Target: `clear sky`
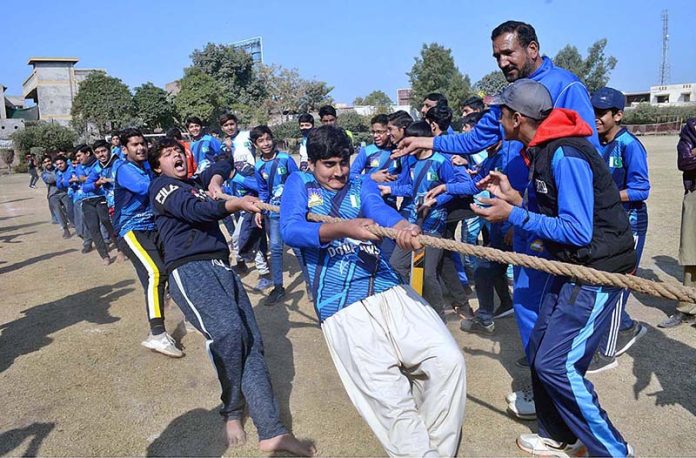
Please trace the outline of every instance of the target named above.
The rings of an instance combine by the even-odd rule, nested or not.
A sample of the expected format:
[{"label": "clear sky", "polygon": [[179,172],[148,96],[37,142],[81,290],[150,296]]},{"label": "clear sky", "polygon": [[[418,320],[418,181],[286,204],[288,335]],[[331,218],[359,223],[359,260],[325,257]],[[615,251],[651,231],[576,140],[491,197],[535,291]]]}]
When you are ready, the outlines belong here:
[{"label": "clear sky", "polygon": [[585,55],[588,47],[599,38],[608,38],[607,52],[619,59],[609,84],[624,91],[645,90],[658,83],[662,38],[661,10],[669,9],[671,83],[696,82],[696,37],[693,0],[654,1],[590,0],[450,1],[385,0],[381,2],[361,0],[330,1],[196,0],[192,1],[126,0],[103,2],[92,0],[3,0],[0,4],[3,23],[3,42],[0,46],[0,81],[11,95],[21,95],[21,84],[31,72],[26,60],[33,56],[55,56],[78,57],[81,68],[103,68],[133,88],[149,80],[162,88],[167,82],[180,78],[184,67],[190,65],[190,53],[209,42],[228,43],[256,36],[263,36],[264,62],[298,69],[302,77],[323,80],[335,88],[331,94],[336,101],[347,103],[374,90],[383,90],[394,100],[397,88],[408,87],[408,72],[423,43],[437,42],[452,49],[456,65],[474,81],[496,68],[491,54],[490,31],[508,18],[528,22],[536,28],[542,52],[553,57],[565,44],[573,44]]}]

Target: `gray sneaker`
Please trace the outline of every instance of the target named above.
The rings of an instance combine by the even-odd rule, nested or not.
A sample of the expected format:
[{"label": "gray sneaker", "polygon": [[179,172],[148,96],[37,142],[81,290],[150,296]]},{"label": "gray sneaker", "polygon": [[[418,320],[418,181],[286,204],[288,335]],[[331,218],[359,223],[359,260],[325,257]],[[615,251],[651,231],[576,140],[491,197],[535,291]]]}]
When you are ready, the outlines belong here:
[{"label": "gray sneaker", "polygon": [[156,335],[149,334],[146,340],[140,344],[153,351],[175,358],[179,358],[184,356],[183,352],[175,346],[175,340],[166,332]]},{"label": "gray sneaker", "polygon": [[647,328],[641,323],[635,320],[632,327],[623,331],[619,331],[617,338],[615,355],[618,357],[624,353],[640,338],[647,332]]},{"label": "gray sneaker", "polygon": [[680,312],[677,312],[657,325],[661,328],[672,328],[680,325],[683,323],[690,323],[696,321],[696,316]]},{"label": "gray sneaker", "polygon": [[465,319],[461,320],[460,325],[460,329],[465,332],[469,332],[489,335],[493,333],[495,329],[495,324],[492,322],[488,324],[483,323],[482,321],[476,318],[471,319]]},{"label": "gray sneaker", "polygon": [[615,356],[609,357],[604,355],[597,351],[594,355],[592,360],[586,373],[589,374],[597,373],[617,367],[618,363]]}]

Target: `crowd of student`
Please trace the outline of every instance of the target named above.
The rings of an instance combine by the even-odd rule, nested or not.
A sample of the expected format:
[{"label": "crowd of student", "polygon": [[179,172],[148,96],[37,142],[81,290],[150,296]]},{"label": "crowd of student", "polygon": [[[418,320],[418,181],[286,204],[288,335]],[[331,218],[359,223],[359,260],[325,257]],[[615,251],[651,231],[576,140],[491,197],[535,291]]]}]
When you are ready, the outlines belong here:
[{"label": "crowd of student", "polygon": [[[252,262],[260,275],[256,290],[272,289],[265,302],[268,306],[283,300],[283,246],[292,248],[342,382],[354,404],[390,455],[454,455],[458,443],[466,399],[464,359],[442,320],[450,306],[460,315],[462,332],[495,333],[494,319],[514,312],[526,354],[517,364],[530,369],[533,386],[507,395],[508,410],[518,418],[539,420],[539,434],[524,434],[516,440],[520,448],[534,454],[571,455],[585,451],[594,456],[628,456],[634,452],[610,422],[585,374],[615,367],[619,357],[647,331],[625,311],[629,291],[583,284],[569,279],[426,247],[422,299],[408,287],[412,249],[418,248],[417,234],[454,239],[459,228],[462,241],[575,263],[613,272],[633,273],[639,263],[647,232],[647,200],[650,188],[646,152],[638,139],[621,126],[625,99],[619,90],[604,87],[590,95],[576,76],[541,56],[535,31],[531,25],[508,20],[492,32],[493,54],[510,84],[488,107],[476,97],[462,103],[462,133],[452,130],[455,113],[443,94],[429,94],[423,102],[420,121],[403,111],[371,118],[372,143],[355,153],[350,133],[338,127],[336,110],[328,105],[319,110],[320,127],[315,128],[312,114],[300,114],[299,167],[291,155],[277,149],[272,130],[264,124],[242,132],[235,114],[226,113],[219,117],[220,137],[207,133],[200,118],[186,119],[190,143],[175,129],[151,146],[136,129],[127,129],[105,140],[42,158],[42,180],[47,184],[50,210],[69,239],[71,226],[82,240],[85,254],[94,245],[107,266],[112,260],[108,251],[112,245],[131,260],[145,291],[150,333],[143,346],[175,358],[183,355],[165,329],[162,304],[166,287],[190,323],[204,334],[222,387],[223,414],[231,444],[244,441],[241,415],[246,402],[265,449],[284,449],[305,455],[314,452],[294,439],[280,422],[263,357],[261,338],[249,300],[236,273],[244,273]],[[398,238],[380,240],[365,228],[374,222],[398,230]],[[315,223],[307,221],[307,212],[351,219],[344,223]],[[257,201],[279,206],[280,213],[259,210]],[[479,308],[474,312],[466,299],[476,293]],[[230,236],[229,246],[220,228],[222,224]]]}]

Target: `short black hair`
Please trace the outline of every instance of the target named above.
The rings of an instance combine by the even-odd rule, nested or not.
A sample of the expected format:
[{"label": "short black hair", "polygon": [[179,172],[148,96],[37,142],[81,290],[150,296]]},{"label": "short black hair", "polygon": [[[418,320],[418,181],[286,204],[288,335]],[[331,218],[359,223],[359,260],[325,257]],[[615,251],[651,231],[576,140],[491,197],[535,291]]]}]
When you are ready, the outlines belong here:
[{"label": "short black hair", "polygon": [[92,154],[93,152],[92,148],[89,145],[85,144],[80,144],[75,147],[74,152],[76,154],[79,152]]},{"label": "short black hair", "polygon": [[462,109],[467,106],[471,107],[474,111],[481,111],[485,110],[485,105],[482,98],[475,96],[471,96],[464,100],[461,104]]},{"label": "short black hair", "polygon": [[335,108],[333,106],[329,105],[325,105],[319,108],[319,117],[320,119],[327,115],[330,115],[334,117],[337,117],[337,113]]},{"label": "short black hair", "polygon": [[186,117],[185,124],[188,129],[188,126],[191,124],[197,124],[201,126],[205,126],[204,125],[202,121],[199,117],[195,116],[191,116],[187,118]]},{"label": "short black hair", "polygon": [[485,112],[473,112],[463,117],[462,118],[462,126],[466,126],[468,125],[472,127],[474,127],[480,120],[485,114]]},{"label": "short black hair", "polygon": [[115,136],[118,137],[120,136],[120,132],[118,130],[114,130],[110,133],[109,138],[110,139],[111,139]]},{"label": "short black hair", "polygon": [[386,114],[377,114],[371,118],[370,124],[382,124],[386,126],[389,120]]},{"label": "short black hair", "polygon": [[343,160],[349,160],[351,154],[353,149],[350,139],[343,129],[334,126],[324,125],[312,130],[309,134],[307,144],[307,148],[308,160],[313,163],[335,157],[339,157]]},{"label": "short black hair", "polygon": [[91,149],[95,150],[98,148],[102,147],[106,148],[110,151],[111,146],[107,141],[103,139],[99,139],[94,142]]},{"label": "short black hair", "polygon": [[166,137],[173,138],[179,140],[183,140],[183,137],[181,132],[178,128],[174,127],[173,127],[169,129],[168,129],[165,134]]},{"label": "short black hair", "polygon": [[257,140],[267,133],[273,140],[273,134],[270,128],[266,125],[260,125],[255,127],[251,131],[249,135],[252,144],[255,144]]},{"label": "short black hair", "polygon": [[46,159],[50,160],[52,163],[53,161],[50,155],[47,154],[43,156],[41,160],[42,163],[45,162]]},{"label": "short black hair", "polygon": [[388,115],[388,123],[391,123],[396,126],[400,128],[404,129],[413,122],[413,118],[404,110],[400,110],[395,112]]},{"label": "short black hair", "polygon": [[505,33],[515,33],[520,46],[527,47],[532,42],[539,43],[534,27],[531,25],[523,22],[510,20],[499,25],[491,32],[491,41],[493,41],[499,36]]},{"label": "short black hair", "polygon": [[448,100],[445,95],[441,93],[433,92],[434,93],[430,93],[423,99],[433,101],[439,103],[443,103],[444,105],[448,105]]},{"label": "short black hair", "polygon": [[311,114],[307,113],[302,113],[298,118],[298,124],[301,123],[311,123],[313,127],[314,125],[314,118]]},{"label": "short black hair", "polygon": [[184,148],[176,139],[166,136],[161,138],[149,149],[148,154],[148,161],[150,165],[153,170],[160,167],[159,161],[163,149],[171,147],[175,147],[179,149],[184,154]]},{"label": "short black hair", "polygon": [[58,154],[53,160],[55,162],[61,160],[65,162],[67,162],[67,158],[63,155],[62,154]]},{"label": "short black hair", "polygon": [[452,120],[453,113],[450,107],[439,102],[436,106],[430,108],[427,112],[425,118],[427,121],[434,122],[438,126],[440,130],[445,131],[450,127]]},{"label": "short black hair", "polygon": [[142,137],[144,140],[145,138],[141,131],[137,129],[133,128],[126,128],[120,132],[119,138],[122,145],[126,148],[128,141],[131,137],[135,137],[137,136]]},{"label": "short black hair", "polygon": [[425,121],[417,121],[412,123],[405,129],[404,136],[407,137],[433,137],[432,129],[429,124]]},{"label": "short black hair", "polygon": [[219,123],[220,126],[224,125],[227,121],[232,120],[236,123],[237,123],[238,125],[239,121],[236,115],[228,111],[226,111],[220,115],[218,119]]}]

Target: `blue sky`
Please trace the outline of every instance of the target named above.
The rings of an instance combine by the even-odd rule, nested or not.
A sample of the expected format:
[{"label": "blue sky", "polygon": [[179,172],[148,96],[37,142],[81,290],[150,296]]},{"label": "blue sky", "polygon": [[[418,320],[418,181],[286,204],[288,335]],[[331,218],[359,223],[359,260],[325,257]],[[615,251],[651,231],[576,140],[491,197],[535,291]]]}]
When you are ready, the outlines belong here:
[{"label": "blue sky", "polygon": [[552,56],[566,44],[574,44],[583,53],[597,39],[608,38],[607,52],[619,59],[609,84],[624,91],[642,90],[658,83],[662,28],[660,13],[664,8],[670,11],[670,58],[672,83],[696,82],[696,52],[692,1],[583,1],[539,0],[514,2],[491,0],[478,2],[445,0],[436,2],[409,0],[375,2],[362,0],[340,1],[273,1],[251,0],[142,1],[122,0],[111,2],[85,1],[3,0],[4,43],[0,47],[0,84],[7,86],[9,95],[21,94],[21,83],[31,73],[27,61],[30,56],[77,56],[81,68],[103,68],[133,88],[149,80],[159,86],[181,77],[183,68],[190,65],[190,53],[209,42],[228,43],[259,35],[263,37],[265,63],[298,69],[303,77],[324,80],[335,88],[331,95],[339,102],[349,102],[376,89],[383,90],[394,99],[397,88],[408,87],[408,72],[423,43],[437,42],[452,49],[456,65],[474,81],[496,68],[491,52],[490,31],[501,22],[512,19],[529,22],[536,28],[542,52]]}]

